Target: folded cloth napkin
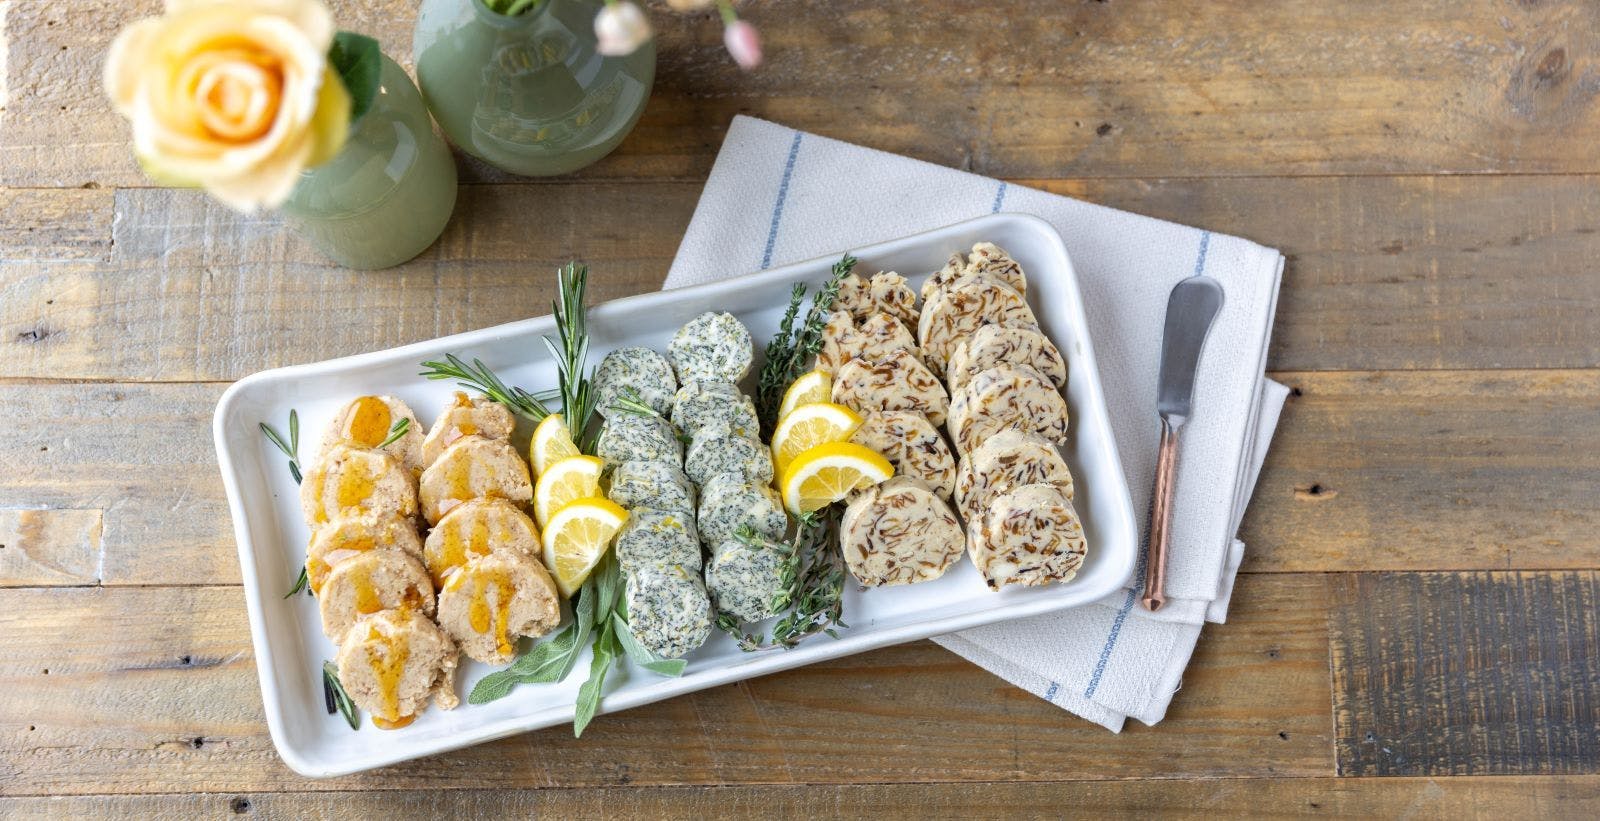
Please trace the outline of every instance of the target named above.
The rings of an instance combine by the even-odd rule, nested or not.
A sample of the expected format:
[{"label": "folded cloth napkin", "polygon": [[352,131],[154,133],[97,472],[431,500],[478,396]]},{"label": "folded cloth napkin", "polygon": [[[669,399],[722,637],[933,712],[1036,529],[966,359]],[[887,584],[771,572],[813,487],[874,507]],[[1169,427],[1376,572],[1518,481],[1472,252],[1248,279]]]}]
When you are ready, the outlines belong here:
[{"label": "folded cloth napkin", "polygon": [[1149,510],[1159,433],[1155,406],[1159,352],[1167,295],[1176,282],[1188,276],[1213,276],[1224,286],[1225,302],[1200,359],[1193,415],[1182,433],[1167,578],[1168,606],[1155,615],[1138,606],[1144,559],[1129,588],[1090,606],[940,637],[936,641],[1015,684],[1115,732],[1129,715],[1151,724],[1163,718],[1205,621],[1223,622],[1244,546],[1234,537],[1288,390],[1264,378],[1265,359],[1284,260],[1278,252],[1247,241],[1058,196],[740,116],[731,126],[663,287],[676,288],[826,255],[1001,211],[1029,213],[1059,229],[1076,268],[1118,447],[1137,512]]}]

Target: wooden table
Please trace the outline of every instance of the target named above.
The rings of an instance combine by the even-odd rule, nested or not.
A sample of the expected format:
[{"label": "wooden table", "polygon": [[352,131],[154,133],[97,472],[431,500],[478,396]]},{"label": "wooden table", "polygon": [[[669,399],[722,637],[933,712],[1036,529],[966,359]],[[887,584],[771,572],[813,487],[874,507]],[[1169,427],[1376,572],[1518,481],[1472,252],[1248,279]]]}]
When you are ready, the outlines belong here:
[{"label": "wooden table", "polygon": [[[655,95],[638,129],[615,155],[574,178],[512,179],[465,161],[455,220],[435,248],[395,272],[353,273],[328,264],[267,216],[237,217],[194,191],[153,188],[132,163],[125,129],[99,94],[100,61],[111,32],[157,5],[11,0],[0,7],[0,815],[308,811],[343,817],[451,813],[737,816],[1226,813],[1589,815],[1600,813],[1600,273],[1600,7],[1586,2],[1443,0],[1367,4],[1018,0],[998,4],[774,1],[750,6],[771,55],[761,72],[742,75],[723,56],[715,20],[657,17],[662,57]],[[545,313],[556,263],[575,257],[593,264],[597,300],[658,288],[730,118],[739,112],[1085,199],[1244,236],[1283,249],[1289,258],[1271,356],[1272,376],[1295,387],[1242,532],[1249,549],[1227,625],[1208,627],[1166,722],[1109,735],[924,641],[730,686],[598,720],[579,743],[562,727],[356,777],[306,781],[278,761],[263,720],[231,531],[208,432],[212,406],[228,383],[258,369],[371,350]],[[342,24],[379,35],[390,53],[408,63],[412,1],[339,2]]]}]

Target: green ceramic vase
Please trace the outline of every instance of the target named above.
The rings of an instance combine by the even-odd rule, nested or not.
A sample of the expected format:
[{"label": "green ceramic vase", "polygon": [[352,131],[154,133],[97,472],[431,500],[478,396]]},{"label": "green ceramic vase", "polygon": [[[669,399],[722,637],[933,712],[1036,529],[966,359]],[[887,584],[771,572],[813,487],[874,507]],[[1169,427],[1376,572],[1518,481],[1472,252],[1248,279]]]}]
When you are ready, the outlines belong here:
[{"label": "green ceramic vase", "polygon": [[449,147],[435,132],[420,93],[402,68],[387,56],[383,56],[379,91],[371,108],[353,126],[345,147],[333,159],[304,173],[288,201],[280,208],[291,228],[334,261],[352,269],[379,269],[398,265],[421,254],[441,235],[454,208],[457,192],[456,168]]},{"label": "green ceramic vase", "polygon": [[597,0],[549,0],[513,18],[493,12],[480,0],[422,0],[415,28],[414,54],[419,84],[428,106],[448,138],[466,152],[498,168],[518,175],[541,176],[567,173],[590,165],[615,149],[634,127],[648,99],[653,83],[656,59],[653,41],[624,58],[599,56],[592,24],[602,3]]}]

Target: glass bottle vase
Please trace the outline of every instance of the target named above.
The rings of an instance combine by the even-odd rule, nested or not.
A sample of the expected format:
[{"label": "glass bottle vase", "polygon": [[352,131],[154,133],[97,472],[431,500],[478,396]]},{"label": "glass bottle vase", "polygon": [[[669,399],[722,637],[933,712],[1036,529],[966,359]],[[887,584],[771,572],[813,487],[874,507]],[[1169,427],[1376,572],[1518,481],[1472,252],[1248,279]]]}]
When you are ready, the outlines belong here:
[{"label": "glass bottle vase", "polygon": [[592,24],[602,3],[597,0],[547,0],[519,16],[505,16],[492,11],[480,0],[422,0],[415,29],[414,52],[419,85],[429,107],[449,139],[466,152],[498,168],[518,175],[541,176],[568,173],[592,164],[616,148],[637,123],[653,86],[656,58],[653,40],[626,57],[599,56]]},{"label": "glass bottle vase", "polygon": [[333,159],[306,171],[281,209],[290,228],[338,264],[355,269],[384,269],[410,260],[425,250],[442,234],[456,202],[457,178],[454,159],[446,143],[435,132],[420,93],[403,69],[385,54],[382,59],[379,90],[371,108],[354,124],[344,147]]}]

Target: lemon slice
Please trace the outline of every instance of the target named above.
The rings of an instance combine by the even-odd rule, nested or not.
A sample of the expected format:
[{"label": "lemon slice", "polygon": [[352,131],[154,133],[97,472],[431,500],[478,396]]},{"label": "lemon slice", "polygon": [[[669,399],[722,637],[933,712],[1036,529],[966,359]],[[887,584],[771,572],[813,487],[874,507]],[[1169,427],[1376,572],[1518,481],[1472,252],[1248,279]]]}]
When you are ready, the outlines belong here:
[{"label": "lemon slice", "polygon": [[800,376],[785,392],[780,404],[777,419],[781,420],[797,407],[804,404],[829,402],[831,398],[831,377],[827,372],[815,370]]},{"label": "lemon slice", "polygon": [[612,540],[628,519],[627,510],[604,498],[582,498],[573,501],[556,511],[543,533],[543,560],[563,595],[569,597],[575,593],[605,554]]},{"label": "lemon slice", "polygon": [[540,422],[533,433],[530,445],[530,458],[536,475],[543,475],[550,465],[562,459],[581,455],[561,414],[553,413]]},{"label": "lemon slice", "polygon": [[774,432],[771,445],[775,466],[780,473],[801,453],[822,444],[848,441],[863,422],[860,416],[846,406],[825,402],[818,402],[799,405],[786,415],[782,416]]},{"label": "lemon slice", "polygon": [[581,498],[601,496],[600,480],[603,469],[603,461],[596,457],[578,455],[554,461],[539,477],[534,490],[534,508],[535,518],[540,528],[544,528],[554,513],[570,502]]},{"label": "lemon slice", "polygon": [[798,455],[781,474],[780,490],[786,510],[798,514],[816,510],[843,499],[850,493],[884,482],[893,476],[893,467],[882,455],[861,445],[847,442],[834,442],[816,446]]}]

